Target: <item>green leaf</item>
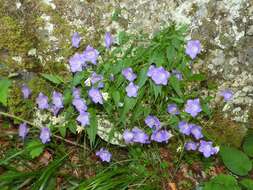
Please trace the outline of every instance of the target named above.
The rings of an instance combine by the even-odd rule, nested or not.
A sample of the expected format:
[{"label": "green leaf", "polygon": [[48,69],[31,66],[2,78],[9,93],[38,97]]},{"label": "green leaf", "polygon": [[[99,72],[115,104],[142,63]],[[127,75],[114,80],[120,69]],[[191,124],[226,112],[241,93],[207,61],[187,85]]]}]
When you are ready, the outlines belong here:
[{"label": "green leaf", "polygon": [[76,134],[76,125],[75,121],[69,121],[67,125],[67,126],[69,129],[71,133]]},{"label": "green leaf", "polygon": [[184,102],[184,100],[180,98],[172,97],[169,98],[169,99],[176,103],[183,104]]},{"label": "green leaf", "polygon": [[127,113],[134,108],[134,107],[137,102],[137,98],[130,98],[126,96],[125,95],[124,106],[124,113]]},{"label": "green leaf", "polygon": [[236,180],[233,176],[221,174],[212,179],[208,182],[205,183],[203,190],[240,190],[240,188]]},{"label": "green leaf", "polygon": [[112,95],[114,101],[116,106],[118,106],[118,105],[120,101],[120,95],[119,91],[113,90]]},{"label": "green leaf", "polygon": [[62,83],[64,83],[64,81],[61,77],[57,75],[47,74],[41,74],[42,77],[51,82],[58,85]]},{"label": "green leaf", "polygon": [[242,187],[246,190],[253,190],[253,180],[251,179],[244,179],[239,182]]},{"label": "green leaf", "polygon": [[32,140],[34,141],[30,141],[27,145],[27,150],[28,150],[31,157],[33,159],[39,156],[40,156],[44,149],[45,145],[41,143],[41,142],[37,140]]},{"label": "green leaf", "polygon": [[175,76],[171,76],[169,79],[170,81],[170,83],[173,89],[174,89],[178,96],[182,97],[183,95],[180,84],[180,82]]},{"label": "green leaf", "polygon": [[243,145],[243,149],[246,154],[251,157],[253,157],[253,134],[251,134],[253,133],[249,134],[245,137]]},{"label": "green leaf", "polygon": [[206,80],[206,78],[204,74],[192,74],[194,75],[190,76],[191,77],[187,80],[192,81],[202,81]]},{"label": "green leaf", "polygon": [[72,83],[73,86],[77,86],[77,85],[81,84],[81,82],[85,77],[85,73],[83,72],[78,72],[74,75]]},{"label": "green leaf", "polygon": [[87,132],[90,142],[91,147],[93,147],[95,143],[95,139],[97,134],[97,120],[96,113],[94,109],[89,109],[89,111],[88,111],[90,114],[90,125],[86,128]]},{"label": "green leaf", "polygon": [[157,65],[158,67],[164,65],[165,65],[166,60],[165,57],[164,52],[159,49],[157,49],[153,51],[149,61],[151,63],[156,63],[156,67]]},{"label": "green leaf", "polygon": [[122,45],[126,43],[129,39],[129,37],[126,32],[122,31],[118,33],[118,41],[120,45]]},{"label": "green leaf", "polygon": [[252,168],[252,163],[246,154],[239,150],[232,147],[224,146],[222,146],[220,152],[222,159],[226,167],[234,173],[238,175],[243,176],[247,175],[248,173]]},{"label": "green leaf", "polygon": [[176,53],[175,48],[172,46],[168,46],[166,50],[166,54],[168,61],[170,64],[173,63]]},{"label": "green leaf", "polygon": [[11,85],[11,81],[7,79],[1,79],[0,82],[0,103],[1,103],[5,106],[7,105],[7,101],[9,88]]},{"label": "green leaf", "polygon": [[66,89],[63,94],[64,104],[64,105],[68,105],[72,103],[72,90],[70,89]]},{"label": "green leaf", "polygon": [[210,118],[211,114],[211,110],[208,105],[207,103],[202,103],[201,107],[202,107],[203,112],[206,113]]},{"label": "green leaf", "polygon": [[58,128],[60,133],[62,137],[65,137],[66,135],[66,127],[64,126],[59,126],[59,128]]},{"label": "green leaf", "polygon": [[147,73],[148,68],[142,68],[138,76],[137,83],[137,84],[139,87],[140,88],[145,84],[148,78]]},{"label": "green leaf", "polygon": [[0,181],[3,182],[11,182],[16,181],[22,179],[26,179],[30,177],[34,177],[40,173],[38,171],[32,172],[26,172],[10,171],[6,171],[8,172],[4,172],[1,176],[0,174]]},{"label": "green leaf", "polygon": [[66,154],[60,158],[56,159],[47,166],[41,174],[40,176],[33,185],[33,186],[32,190],[44,190],[48,189],[48,184],[50,181],[50,180],[57,171],[59,167],[63,164],[63,162],[67,157],[68,155]]}]

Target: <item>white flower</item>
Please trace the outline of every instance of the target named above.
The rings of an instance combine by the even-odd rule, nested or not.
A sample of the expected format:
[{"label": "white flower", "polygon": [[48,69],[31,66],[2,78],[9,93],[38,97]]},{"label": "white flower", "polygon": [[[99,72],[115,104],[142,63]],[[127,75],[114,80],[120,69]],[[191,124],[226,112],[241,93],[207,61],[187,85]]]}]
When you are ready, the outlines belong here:
[{"label": "white flower", "polygon": [[106,101],[108,100],[109,96],[110,95],[106,92],[102,92],[103,99]]},{"label": "white flower", "polygon": [[78,134],[82,132],[84,129],[85,128],[79,125],[77,125],[77,129],[76,130]]},{"label": "white flower", "polygon": [[90,76],[89,78],[84,81],[86,82],[84,82],[86,86],[91,86],[91,81]]}]

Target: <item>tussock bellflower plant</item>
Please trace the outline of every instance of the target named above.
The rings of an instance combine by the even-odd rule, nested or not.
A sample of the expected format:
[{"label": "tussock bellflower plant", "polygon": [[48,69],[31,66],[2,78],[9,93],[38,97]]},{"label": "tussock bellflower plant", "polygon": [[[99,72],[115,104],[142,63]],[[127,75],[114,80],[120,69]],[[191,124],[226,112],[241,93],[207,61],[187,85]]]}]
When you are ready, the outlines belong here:
[{"label": "tussock bellflower plant", "polygon": [[[218,147],[213,147],[212,142],[202,140],[205,138],[200,127],[201,119],[210,116],[207,112],[208,99],[200,93],[185,86],[189,83],[195,82],[195,75],[191,70],[191,63],[201,52],[201,45],[199,40],[190,40],[185,45],[185,30],[172,26],[157,33],[143,45],[143,37],[138,37],[122,32],[117,36],[117,44],[111,48],[114,43],[114,37],[108,32],[101,38],[102,44],[95,47],[93,43],[80,46],[82,38],[76,31],[72,36],[72,46],[71,51],[76,50],[66,61],[70,69],[67,77],[51,74],[44,78],[50,81],[50,88],[54,83],[55,87],[47,94],[52,94],[50,99],[40,91],[36,99],[37,109],[38,114],[34,116],[41,120],[35,124],[39,127],[46,126],[41,128],[39,139],[44,144],[51,141],[51,130],[54,137],[58,133],[69,138],[69,133],[87,131],[85,137],[89,138],[91,145],[95,145],[99,142],[97,136],[109,143],[125,146],[145,146],[150,147],[158,143],[175,143],[171,139],[175,134],[179,138],[183,138],[188,141],[183,145],[186,150],[193,151],[198,151],[206,157],[214,155],[218,152]],[[102,148],[95,154],[104,162],[111,162],[112,155],[108,150]],[[19,136],[23,139],[27,136],[28,130],[26,124],[21,124],[19,128]],[[233,96],[232,91],[227,90],[219,94],[228,102]],[[25,100],[31,93],[30,89],[24,85],[21,90]],[[173,36],[177,36],[176,41]]]}]

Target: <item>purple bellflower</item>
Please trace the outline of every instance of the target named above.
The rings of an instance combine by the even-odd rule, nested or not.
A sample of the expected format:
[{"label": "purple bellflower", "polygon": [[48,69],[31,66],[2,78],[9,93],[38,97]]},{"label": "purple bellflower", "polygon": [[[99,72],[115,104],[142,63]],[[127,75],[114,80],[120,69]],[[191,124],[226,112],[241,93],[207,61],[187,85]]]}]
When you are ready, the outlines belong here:
[{"label": "purple bellflower", "polygon": [[102,80],[103,80],[103,76],[99,74],[98,74],[95,72],[93,72],[90,77],[91,84],[93,84],[93,85]]},{"label": "purple bellflower", "polygon": [[161,85],[167,85],[169,77],[170,77],[170,73],[163,68],[164,67],[159,67],[157,68],[153,65],[152,64],[149,68],[148,73],[147,71],[147,76],[151,77],[154,82],[156,83],[154,84]]},{"label": "purple bellflower", "polygon": [[36,103],[38,104],[38,108],[42,110],[47,109],[49,108],[48,99],[48,97],[44,95],[44,94],[40,92],[37,98],[36,99]]},{"label": "purple bellflower", "polygon": [[126,88],[127,96],[130,97],[137,97],[138,92],[139,88],[139,86],[134,84],[133,82],[130,82],[128,86]]},{"label": "purple bellflower", "polygon": [[104,148],[101,148],[100,150],[96,152],[96,156],[97,156],[104,162],[110,162],[111,160],[112,155],[109,151]]},{"label": "purple bellflower", "polygon": [[80,98],[81,96],[81,89],[79,88],[75,88],[75,86],[72,90],[72,94],[73,98]]},{"label": "purple bellflower", "polygon": [[132,68],[128,67],[129,68],[126,68],[122,70],[122,74],[127,80],[131,82],[135,80],[137,77],[135,73],[133,72]]},{"label": "purple bellflower", "polygon": [[99,52],[95,49],[89,45],[88,45],[83,53],[84,59],[86,62],[90,62],[95,65],[97,64],[97,59],[99,55]]},{"label": "purple bellflower", "polygon": [[190,126],[187,122],[183,121],[180,121],[178,125],[179,130],[182,134],[189,135],[190,135],[191,131],[191,124]]},{"label": "purple bellflower", "polygon": [[72,100],[72,104],[76,109],[79,113],[87,111],[87,106],[85,102],[82,98],[75,98]]},{"label": "purple bellflower", "polygon": [[27,135],[29,130],[26,123],[23,123],[19,125],[19,132],[18,130],[19,134],[19,138],[20,137],[24,140]]},{"label": "purple bellflower", "polygon": [[233,92],[229,89],[225,89],[227,90],[224,90],[220,92],[220,96],[222,96],[223,97],[225,102],[227,102],[231,100],[232,100],[233,96]]},{"label": "purple bellflower", "polygon": [[172,136],[172,134],[166,130],[157,130],[153,132],[151,136],[151,140],[155,141],[160,143],[165,142],[167,143],[168,141]]},{"label": "purple bellflower", "polygon": [[186,47],[186,51],[185,51],[187,55],[189,55],[193,60],[201,51],[201,44],[199,40],[191,40],[189,41],[188,42]]},{"label": "purple bellflower", "polygon": [[213,142],[209,141],[200,140],[199,152],[201,152],[204,156],[205,157],[207,158],[210,157],[210,156],[218,153],[219,149],[218,147],[213,147],[212,143]]},{"label": "purple bellflower", "polygon": [[90,124],[89,115],[89,113],[87,112],[81,112],[77,118],[76,120],[80,123],[82,127],[84,127]]},{"label": "purple bellflower", "polygon": [[59,112],[61,108],[58,107],[53,104],[51,106],[50,104],[49,111],[51,111],[52,112],[54,116],[58,116],[57,115]]},{"label": "purple bellflower", "polygon": [[198,146],[198,143],[192,142],[193,141],[188,141],[185,145],[185,149],[189,151],[192,150],[193,151],[197,150]]},{"label": "purple bellflower", "polygon": [[152,129],[156,129],[154,130],[160,129],[161,125],[160,121],[159,120],[156,116],[155,116],[150,115],[146,117],[145,120],[145,124],[151,128]]},{"label": "purple bellflower", "polygon": [[189,113],[192,117],[196,117],[198,114],[199,113],[203,110],[202,109],[201,107],[199,98],[195,99],[191,100],[193,99],[187,100],[187,102],[185,108],[185,112]]},{"label": "purple bellflower", "polygon": [[123,134],[123,138],[126,144],[132,143],[133,142],[134,134],[133,132],[132,132],[127,129],[126,129]]},{"label": "purple bellflower", "polygon": [[179,114],[179,110],[176,104],[169,104],[167,108],[167,112],[173,115],[178,115]]},{"label": "purple bellflower", "polygon": [[51,133],[49,128],[45,127],[43,127],[42,129],[41,127],[40,138],[43,144],[45,144],[49,142],[50,142]]},{"label": "purple bellflower", "polygon": [[63,95],[61,93],[54,91],[53,94],[52,99],[52,103],[58,108],[63,108],[64,107],[63,102]]},{"label": "purple bellflower", "polygon": [[149,136],[142,130],[136,127],[132,129],[132,131],[134,135],[134,137],[132,141],[135,142],[143,144],[145,144],[149,143]]},{"label": "purple bellflower", "polygon": [[112,37],[111,33],[107,32],[105,34],[105,39],[104,40],[106,48],[109,49],[113,43],[114,41],[113,37]]},{"label": "purple bellflower", "polygon": [[30,88],[26,85],[22,85],[21,91],[22,91],[24,99],[28,99],[31,93],[31,92]]},{"label": "purple bellflower", "polygon": [[95,88],[91,88],[88,93],[89,95],[89,96],[93,102],[97,104],[97,103],[102,104],[103,104],[103,98],[102,93],[98,90],[100,89]]},{"label": "purple bellflower", "polygon": [[191,134],[193,135],[196,140],[197,138],[197,140],[202,138],[203,136],[202,131],[201,133],[202,129],[200,126],[194,124],[190,124],[191,130]]},{"label": "purple bellflower", "polygon": [[78,53],[76,53],[71,57],[70,57],[69,61],[71,72],[76,73],[74,72],[79,72],[83,70],[83,67],[87,66],[86,65],[85,60],[83,55]]},{"label": "purple bellflower", "polygon": [[78,32],[75,32],[72,36],[72,46],[76,48],[80,47],[79,46],[79,42],[80,43],[82,38],[81,37]]}]

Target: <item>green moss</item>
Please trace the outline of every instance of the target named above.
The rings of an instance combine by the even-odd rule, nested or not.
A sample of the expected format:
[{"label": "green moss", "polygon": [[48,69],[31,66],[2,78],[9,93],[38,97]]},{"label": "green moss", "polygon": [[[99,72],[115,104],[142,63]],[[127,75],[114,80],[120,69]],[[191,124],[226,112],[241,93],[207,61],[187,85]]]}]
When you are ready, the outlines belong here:
[{"label": "green moss", "polygon": [[28,86],[32,91],[31,97],[28,99],[23,99],[22,93],[21,90],[22,82],[20,81],[14,81],[14,84],[13,84],[9,94],[7,107],[9,108],[9,113],[16,115],[22,118],[27,120],[31,120],[33,116],[34,110],[36,106],[36,98],[40,92],[42,92],[46,95],[50,97],[53,90],[53,88],[48,82],[41,78],[35,76],[28,82]]},{"label": "green moss", "polygon": [[13,51],[23,53],[27,52],[28,49],[32,47],[32,43],[28,41],[26,37],[24,36],[22,26],[14,19],[8,16],[3,16],[5,17],[0,18],[0,26],[1,24],[0,31],[0,49],[6,49],[10,51]]},{"label": "green moss", "polygon": [[223,113],[216,113],[213,118],[207,125],[204,129],[207,136],[208,137],[216,143],[221,144],[228,144],[236,147],[240,147],[241,144],[243,139],[246,134],[246,130],[244,126],[229,119],[224,117],[222,114]]}]

